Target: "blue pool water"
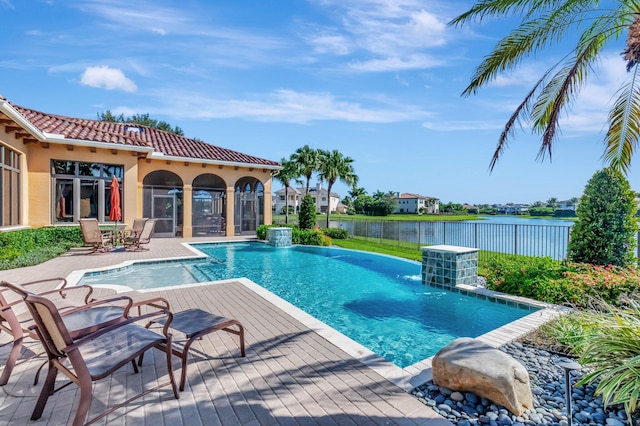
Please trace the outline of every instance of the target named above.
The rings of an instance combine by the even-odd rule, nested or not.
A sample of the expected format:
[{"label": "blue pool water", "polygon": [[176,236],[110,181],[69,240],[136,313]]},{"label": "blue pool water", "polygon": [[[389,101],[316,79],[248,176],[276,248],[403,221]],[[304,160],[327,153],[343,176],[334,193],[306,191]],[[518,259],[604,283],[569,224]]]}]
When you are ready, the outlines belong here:
[{"label": "blue pool water", "polygon": [[475,337],[529,314],[531,311],[421,285],[421,267],[418,263],[391,257],[334,248],[299,246],[288,248],[277,248],[261,243],[232,243],[228,244],[197,244],[197,248],[207,254],[210,258],[190,261],[139,264],[110,273],[86,274],[81,284],[124,284],[135,289],[152,288],[182,284],[245,277],[262,286],[400,367],[404,367],[429,357],[458,337]]}]

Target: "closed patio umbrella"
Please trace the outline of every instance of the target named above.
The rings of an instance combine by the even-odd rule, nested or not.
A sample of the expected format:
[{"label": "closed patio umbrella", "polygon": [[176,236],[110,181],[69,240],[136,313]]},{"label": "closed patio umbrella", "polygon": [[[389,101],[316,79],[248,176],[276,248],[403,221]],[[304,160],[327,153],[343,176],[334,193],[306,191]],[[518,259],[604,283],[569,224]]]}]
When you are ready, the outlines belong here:
[{"label": "closed patio umbrella", "polygon": [[122,212],[120,203],[120,197],[119,184],[117,178],[113,175],[110,187],[111,189],[110,199],[111,209],[109,214],[109,218],[116,223],[122,219]]}]

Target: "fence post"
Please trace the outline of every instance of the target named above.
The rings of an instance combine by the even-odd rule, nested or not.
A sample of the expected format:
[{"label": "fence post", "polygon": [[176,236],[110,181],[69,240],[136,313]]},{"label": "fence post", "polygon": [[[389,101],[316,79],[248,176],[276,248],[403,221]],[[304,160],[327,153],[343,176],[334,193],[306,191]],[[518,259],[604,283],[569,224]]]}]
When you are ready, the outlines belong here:
[{"label": "fence post", "polygon": [[514,254],[518,255],[518,226],[516,223],[514,226]]},{"label": "fence post", "polygon": [[380,244],[382,244],[383,238],[382,239],[383,235],[384,225],[384,221],[380,221]]},{"label": "fence post", "polygon": [[476,222],[474,222],[474,246],[475,248],[479,248],[478,243],[478,234],[477,227],[478,223]]},{"label": "fence post", "polygon": [[447,221],[443,222],[443,244],[446,245],[446,228],[447,222],[445,222]]}]

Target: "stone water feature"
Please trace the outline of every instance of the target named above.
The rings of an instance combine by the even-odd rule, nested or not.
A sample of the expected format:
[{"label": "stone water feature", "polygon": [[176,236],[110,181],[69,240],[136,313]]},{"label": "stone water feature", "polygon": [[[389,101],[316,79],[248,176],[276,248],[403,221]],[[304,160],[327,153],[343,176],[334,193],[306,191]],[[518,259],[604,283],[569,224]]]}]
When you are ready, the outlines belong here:
[{"label": "stone water feature", "polygon": [[445,245],[437,245],[433,246],[422,247],[422,284],[445,289],[450,289],[455,288],[458,284],[477,285],[478,257],[478,249],[464,247]]},{"label": "stone water feature", "polygon": [[269,228],[267,236],[267,242],[271,245],[277,247],[288,247],[292,246],[292,229],[287,227],[279,227],[275,228]]}]

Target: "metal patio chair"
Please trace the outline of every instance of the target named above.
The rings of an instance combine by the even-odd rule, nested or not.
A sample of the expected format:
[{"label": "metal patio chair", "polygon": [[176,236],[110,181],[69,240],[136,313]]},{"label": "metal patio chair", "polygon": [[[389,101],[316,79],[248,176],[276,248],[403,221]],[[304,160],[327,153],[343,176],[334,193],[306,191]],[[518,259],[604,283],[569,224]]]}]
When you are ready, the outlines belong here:
[{"label": "metal patio chair", "polygon": [[138,235],[129,235],[124,238],[123,241],[125,249],[142,250],[147,250],[141,246],[149,243],[153,235],[156,221],[155,219],[149,219],[144,222],[144,225],[141,231]]},{"label": "metal patio chair", "polygon": [[103,253],[109,250],[110,247],[113,243],[113,233],[103,233],[100,229],[98,220],[93,218],[79,219],[79,221],[84,245],[93,248],[92,253],[99,252]]},{"label": "metal patio chair", "polygon": [[[93,288],[85,285],[67,287],[67,281],[63,278],[50,278],[24,283],[19,286],[26,292],[26,287],[38,286],[38,289],[49,289],[37,293],[42,296],[47,296],[57,307],[72,337],[77,338],[89,332],[98,324],[109,323],[121,317],[125,308],[121,306],[98,306],[87,309],[78,310],[78,305],[87,305],[92,299]],[[38,339],[36,332],[31,328],[35,323],[22,298],[9,291],[7,286],[4,288],[0,287],[0,332],[4,331],[12,336],[12,341],[8,343],[12,345],[7,361],[0,377],[0,386],[6,385],[18,360],[26,337]],[[68,292],[78,294],[72,300],[67,297]],[[34,384],[38,381],[39,369]]]},{"label": "metal patio chair", "polygon": [[[80,397],[77,410],[73,421],[74,426],[85,424],[93,396],[93,382],[106,377],[127,364],[131,363],[135,373],[139,372],[134,360],[153,347],[165,352],[169,378],[169,382],[148,389],[91,419],[88,423],[92,423],[134,400],[160,388],[170,384],[175,398],[179,398],[172,367],[171,335],[167,332],[172,316],[169,311],[159,311],[128,319],[127,314],[132,305],[132,299],[123,296],[92,303],[93,306],[125,300],[127,304],[121,316],[109,325],[97,327],[76,340],[65,324],[63,318],[54,303],[45,297],[28,292],[18,286],[3,281],[0,285],[12,290],[23,298],[35,322],[35,330],[43,344],[48,357],[49,370],[31,418],[35,421],[41,417],[49,396],[66,387],[69,383],[55,389],[56,376],[60,369],[80,389]],[[160,334],[134,323],[158,316],[168,316],[167,321]],[[67,361],[71,364],[72,369],[66,366]]]}]

